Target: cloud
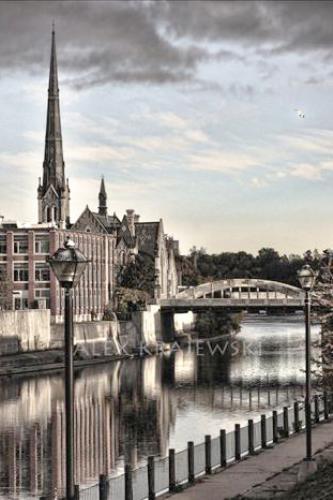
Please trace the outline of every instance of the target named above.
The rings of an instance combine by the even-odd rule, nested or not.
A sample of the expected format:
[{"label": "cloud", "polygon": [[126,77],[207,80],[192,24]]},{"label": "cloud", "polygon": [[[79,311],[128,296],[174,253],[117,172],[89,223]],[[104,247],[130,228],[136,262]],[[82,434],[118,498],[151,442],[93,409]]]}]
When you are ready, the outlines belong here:
[{"label": "cloud", "polygon": [[[0,1],[0,68],[3,76],[16,70],[34,73],[43,71],[47,68],[49,56],[50,24],[53,18],[56,22],[59,59],[66,82],[77,89],[114,82],[119,83],[129,83],[174,84],[200,81],[199,74],[200,65],[214,60],[220,64],[231,62],[248,64],[254,54],[275,54],[291,52],[322,51],[326,56],[332,51],[333,43],[333,2],[295,2],[229,1],[219,2],[207,0],[202,2],[174,1],[147,2],[139,1],[84,1],[58,1],[49,2],[29,1]],[[263,79],[271,78],[276,71],[276,65],[263,61],[258,66],[259,73]],[[202,81],[200,89],[205,89]],[[252,92],[249,86],[246,92]]]},{"label": "cloud", "polygon": [[333,3],[325,1],[276,1],[272,2],[260,1],[229,1],[219,2],[213,1],[193,2],[188,9],[188,2],[183,0],[175,2],[170,0],[159,5],[157,1],[151,5],[156,17],[174,37],[216,42],[220,41],[236,43],[256,48],[260,47],[277,52],[300,50],[306,50],[331,49],[333,44],[333,34],[331,28],[333,16]]},{"label": "cloud", "polygon": [[[186,81],[192,79],[198,63],[208,55],[207,50],[194,44],[179,46],[162,36],[149,14],[148,6],[143,2],[76,2],[72,1],[36,2],[0,2],[0,67],[6,71],[21,70],[33,72],[44,70],[48,63],[51,19],[55,19],[58,33],[58,56],[62,70],[66,72],[68,82],[74,87],[79,88],[101,84],[111,81],[120,82],[143,82],[158,83]],[[41,50],[41,43],[46,45]]]},{"label": "cloud", "polygon": [[254,154],[239,152],[234,152],[219,150],[209,150],[203,154],[193,154],[189,155],[188,160],[189,169],[197,170],[212,171],[229,174],[233,174],[240,173],[246,170],[260,166],[260,161]]},{"label": "cloud", "polygon": [[296,166],[291,169],[290,174],[292,176],[298,177],[309,180],[319,180],[322,178],[320,166],[317,166],[310,164],[303,163]]}]

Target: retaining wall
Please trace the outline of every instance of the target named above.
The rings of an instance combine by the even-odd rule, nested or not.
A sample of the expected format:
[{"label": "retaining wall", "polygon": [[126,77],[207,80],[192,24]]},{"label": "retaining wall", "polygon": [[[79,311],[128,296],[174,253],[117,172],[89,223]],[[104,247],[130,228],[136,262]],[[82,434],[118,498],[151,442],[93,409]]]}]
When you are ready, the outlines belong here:
[{"label": "retaining wall", "polygon": [[0,311],[0,355],[41,350],[46,350],[50,348],[50,310],[28,310],[6,311]]}]

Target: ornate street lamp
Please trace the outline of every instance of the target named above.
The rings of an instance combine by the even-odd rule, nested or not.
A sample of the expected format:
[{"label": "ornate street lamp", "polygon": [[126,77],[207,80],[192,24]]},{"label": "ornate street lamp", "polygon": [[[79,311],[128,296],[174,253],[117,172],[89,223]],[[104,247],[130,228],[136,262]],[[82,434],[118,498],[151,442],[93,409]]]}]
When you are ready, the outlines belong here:
[{"label": "ornate street lamp", "polygon": [[302,288],[305,293],[304,310],[305,308],[305,365],[306,379],[305,402],[306,432],[306,454],[305,461],[309,462],[312,461],[312,440],[311,417],[311,336],[310,327],[311,307],[310,292],[313,288],[315,284],[317,273],[308,265],[304,265],[301,270],[298,271],[298,278]]},{"label": "ornate street lamp", "polygon": [[73,367],[73,289],[78,283],[89,261],[86,258],[79,250],[75,248],[75,244],[71,239],[67,238],[63,248],[59,248],[55,253],[48,261],[52,270],[59,282],[61,287],[64,288],[65,300],[64,330],[65,340],[65,412],[66,418],[65,422],[66,428],[66,499],[70,500],[74,499],[74,390]]}]

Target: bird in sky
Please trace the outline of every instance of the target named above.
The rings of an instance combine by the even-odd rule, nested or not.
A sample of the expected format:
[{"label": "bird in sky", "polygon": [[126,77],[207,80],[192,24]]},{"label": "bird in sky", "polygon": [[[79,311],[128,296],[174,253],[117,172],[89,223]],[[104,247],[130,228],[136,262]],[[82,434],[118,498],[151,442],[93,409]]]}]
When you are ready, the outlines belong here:
[{"label": "bird in sky", "polygon": [[302,110],[298,109],[295,109],[295,111],[296,111],[299,118],[305,118],[305,114]]}]

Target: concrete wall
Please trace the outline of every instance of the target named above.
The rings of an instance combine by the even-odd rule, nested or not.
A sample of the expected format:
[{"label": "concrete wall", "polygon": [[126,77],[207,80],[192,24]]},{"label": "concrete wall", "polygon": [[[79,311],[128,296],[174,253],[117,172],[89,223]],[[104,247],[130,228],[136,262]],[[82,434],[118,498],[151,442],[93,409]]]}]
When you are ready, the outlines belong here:
[{"label": "concrete wall", "polygon": [[[159,305],[149,305],[146,311],[139,311],[132,314],[132,321],[119,322],[115,321],[105,321],[78,323],[74,323],[74,342],[76,349],[82,351],[82,356],[89,357],[133,352],[140,344],[149,347],[155,347],[162,339],[161,313]],[[0,311],[0,355],[51,349],[62,349],[64,345],[64,324],[50,324],[50,310],[20,310],[18,311]],[[175,332],[182,332],[190,330],[193,325],[194,316],[193,313],[175,314],[174,325]]]},{"label": "concrete wall", "polygon": [[0,311],[0,355],[40,350],[45,350],[50,348],[50,310],[28,310],[6,311]]},{"label": "concrete wall", "polygon": [[[80,350],[82,352],[82,356],[87,356],[91,357],[95,356],[116,354],[120,354],[119,339],[119,325],[117,321],[99,321],[97,322],[90,322],[74,323],[74,345],[76,346],[76,350]],[[51,324],[51,348],[56,349],[64,348],[64,324]]]}]

